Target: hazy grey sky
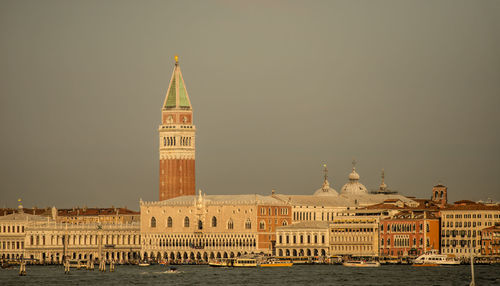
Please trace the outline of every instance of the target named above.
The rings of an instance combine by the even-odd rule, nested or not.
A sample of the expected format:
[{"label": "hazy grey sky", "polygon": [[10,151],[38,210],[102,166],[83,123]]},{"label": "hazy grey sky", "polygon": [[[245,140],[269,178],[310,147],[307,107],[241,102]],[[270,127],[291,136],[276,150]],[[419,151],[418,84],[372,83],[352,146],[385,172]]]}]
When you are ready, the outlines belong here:
[{"label": "hazy grey sky", "polygon": [[193,106],[197,134],[196,175],[197,187],[210,194],[270,193],[272,188],[287,194],[311,194],[322,185],[322,163],[328,164],[330,182],[337,191],[346,182],[353,157],[358,161],[357,170],[368,189],[377,189],[381,169],[386,168],[386,184],[406,195],[429,197],[433,185],[440,181],[448,186],[450,200],[500,198],[500,1],[121,1],[0,1],[0,207],[15,206],[19,196],[26,206],[126,206],[137,210],[139,199],[158,200],[158,129],[162,105],[173,67],[173,56],[178,53],[185,81]]}]

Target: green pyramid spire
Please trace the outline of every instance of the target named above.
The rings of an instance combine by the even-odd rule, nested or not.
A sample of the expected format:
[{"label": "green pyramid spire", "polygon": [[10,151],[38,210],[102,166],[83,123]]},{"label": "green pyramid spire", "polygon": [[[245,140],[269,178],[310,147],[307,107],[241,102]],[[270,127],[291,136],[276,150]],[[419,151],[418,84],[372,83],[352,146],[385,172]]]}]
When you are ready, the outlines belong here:
[{"label": "green pyramid spire", "polygon": [[176,61],[173,73],[171,79],[164,105],[164,109],[171,109],[176,108],[187,109],[191,109],[191,105],[180,68],[178,61],[178,57],[176,55]]}]

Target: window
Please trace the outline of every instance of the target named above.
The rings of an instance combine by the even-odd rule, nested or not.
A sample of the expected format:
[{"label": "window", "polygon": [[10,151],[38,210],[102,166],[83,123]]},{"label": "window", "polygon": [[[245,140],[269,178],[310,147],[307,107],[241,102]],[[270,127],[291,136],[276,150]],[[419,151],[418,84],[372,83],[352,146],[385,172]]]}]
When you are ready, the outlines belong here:
[{"label": "window", "polygon": [[260,213],[261,211],[261,215],[265,215],[265,208],[261,208]]},{"label": "window", "polygon": [[189,227],[190,221],[189,223],[189,218],[186,216],[184,220],[184,227]]},{"label": "window", "polygon": [[322,244],[326,243],[325,242],[325,237],[326,236],[322,235]]},{"label": "window", "polygon": [[288,225],[288,222],[285,220],[283,220],[282,225],[284,226]]},{"label": "window", "polygon": [[167,222],[167,227],[171,228],[172,226],[172,218],[170,217],[168,217]]},{"label": "window", "polygon": [[248,217],[245,223],[245,229],[251,229],[251,222],[249,218]]},{"label": "window", "polygon": [[202,230],[203,228],[203,222],[200,220],[198,220],[198,230]]},{"label": "window", "polygon": [[232,220],[233,219],[230,219],[227,224],[227,228],[229,229],[233,229],[234,228],[234,224]]},{"label": "window", "polygon": [[259,228],[262,230],[266,229],[265,228],[265,223],[262,219],[259,224]]},{"label": "window", "polygon": [[216,227],[217,225],[217,219],[214,215],[212,218],[212,227]]},{"label": "window", "polygon": [[156,226],[156,221],[155,217],[153,217],[151,218],[150,227],[155,228]]}]

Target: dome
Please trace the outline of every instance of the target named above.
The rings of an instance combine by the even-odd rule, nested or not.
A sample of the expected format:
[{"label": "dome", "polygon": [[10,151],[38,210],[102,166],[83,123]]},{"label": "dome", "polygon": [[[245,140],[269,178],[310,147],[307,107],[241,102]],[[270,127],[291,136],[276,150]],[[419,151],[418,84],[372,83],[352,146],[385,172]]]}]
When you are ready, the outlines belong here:
[{"label": "dome", "polygon": [[349,175],[349,182],[344,185],[341,189],[341,194],[359,195],[366,194],[368,193],[367,188],[362,184],[359,181],[360,175],[355,171],[355,167],[353,167],[352,171]]},{"label": "dome", "polygon": [[349,180],[359,180],[360,176],[359,175],[355,170],[354,167],[352,171],[349,175]]},{"label": "dome", "polygon": [[322,187],[314,192],[314,196],[338,196],[338,192],[332,188],[330,187],[329,182],[325,179],[324,183],[323,183]]}]

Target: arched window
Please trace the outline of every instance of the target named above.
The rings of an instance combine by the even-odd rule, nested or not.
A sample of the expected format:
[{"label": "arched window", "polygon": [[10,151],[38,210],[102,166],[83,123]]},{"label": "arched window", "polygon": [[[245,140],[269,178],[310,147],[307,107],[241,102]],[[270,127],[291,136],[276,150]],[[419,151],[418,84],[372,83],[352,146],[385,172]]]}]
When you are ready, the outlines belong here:
[{"label": "arched window", "polygon": [[203,222],[200,220],[198,220],[198,230],[202,230],[203,228]]},{"label": "arched window", "polygon": [[156,227],[156,221],[155,217],[152,217],[151,220],[150,225],[152,228]]},{"label": "arched window", "polygon": [[216,227],[217,225],[217,219],[214,215],[212,218],[212,227]]},{"label": "arched window", "polygon": [[171,228],[173,223],[172,218],[170,217],[168,217],[167,222],[167,227]]},{"label": "arched window", "polygon": [[184,220],[184,227],[189,227],[189,218],[186,216]]},{"label": "arched window", "polygon": [[249,218],[248,217],[245,223],[245,229],[251,229],[251,222]]},{"label": "arched window", "polygon": [[259,228],[262,230],[266,229],[265,228],[265,223],[262,219],[259,224]]},{"label": "arched window", "polygon": [[287,226],[288,224],[289,223],[285,220],[283,220],[282,224],[283,226]]},{"label": "arched window", "polygon": [[234,224],[232,220],[233,219],[230,219],[227,224],[227,228],[229,229],[233,229],[234,228]]},{"label": "arched window", "polygon": [[163,137],[163,142],[165,147],[167,145],[166,138],[167,137]]}]

